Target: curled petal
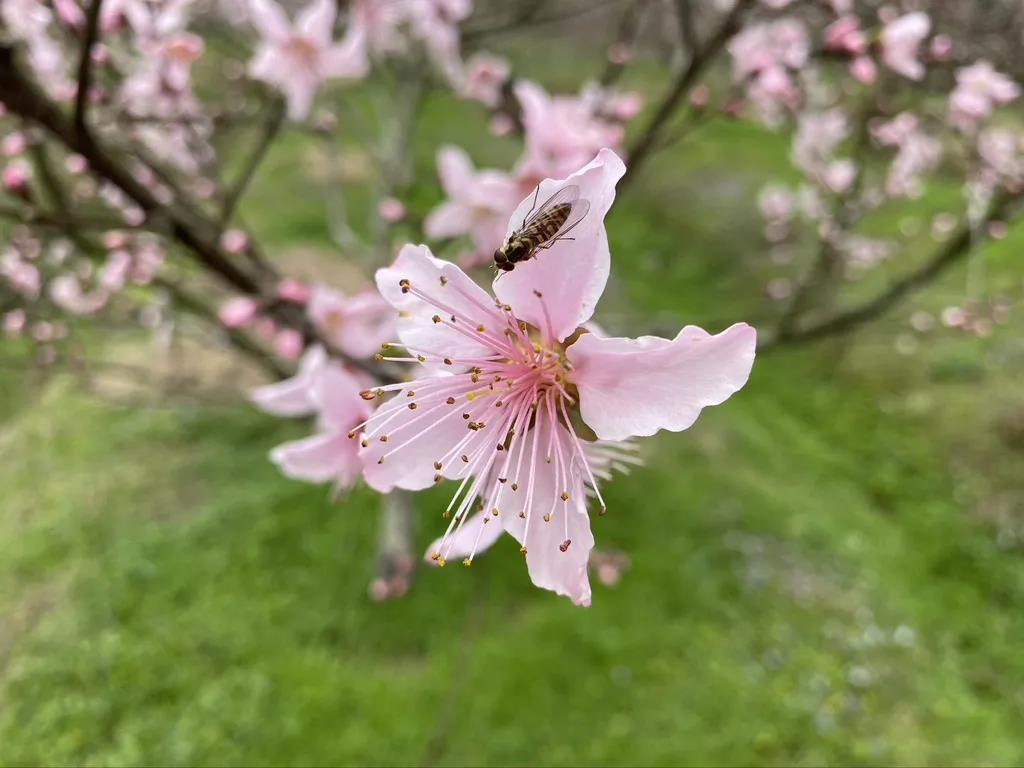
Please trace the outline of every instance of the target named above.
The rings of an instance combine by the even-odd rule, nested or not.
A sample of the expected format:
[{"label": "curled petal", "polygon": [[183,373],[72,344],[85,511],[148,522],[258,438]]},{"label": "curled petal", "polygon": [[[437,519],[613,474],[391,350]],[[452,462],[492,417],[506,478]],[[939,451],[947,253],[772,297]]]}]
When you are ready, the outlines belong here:
[{"label": "curled petal", "polygon": [[518,317],[541,329],[546,329],[559,340],[563,340],[591,317],[606,284],[610,268],[610,255],[603,221],[614,199],[615,185],[625,172],[625,166],[614,152],[603,148],[594,160],[579,171],[562,180],[547,179],[541,182],[538,194],[531,194],[521,202],[511,218],[506,236],[520,227],[535,203],[540,206],[557,191],[568,185],[578,185],[580,198],[589,201],[589,210],[580,223],[567,234],[568,239],[556,242],[548,249],[539,251],[535,257],[517,265],[512,272],[500,275],[494,282],[494,292],[501,301],[511,305]]},{"label": "curled petal", "polygon": [[263,39],[279,42],[286,40],[291,33],[291,25],[288,18],[279,4],[273,0],[250,0],[250,18]]},{"label": "curled petal", "polygon": [[661,429],[679,431],[690,428],[704,407],[720,404],[746,384],[754,360],[757,331],[741,322],[714,336],[694,326],[687,326],[672,340],[646,336],[637,339],[601,338],[593,334],[583,334],[566,352],[574,368],[573,377],[580,393],[580,411],[583,419],[601,439],[620,440],[633,436],[649,436]]},{"label": "curled petal", "polygon": [[448,558],[452,560],[460,560],[480,553],[491,547],[500,537],[503,532],[502,527],[498,521],[493,520],[489,514],[479,513],[467,520],[458,533],[446,542],[441,538],[436,539],[426,551],[425,558],[428,563],[433,561],[433,554],[440,551],[443,543],[448,553]]},{"label": "curled petal", "polygon": [[291,378],[253,390],[249,397],[255,405],[265,412],[279,416],[301,416],[308,415],[316,411],[316,404],[312,397],[312,388],[316,379],[327,364],[327,356],[323,349],[318,346],[310,349],[301,360],[296,375]]},{"label": "curled petal", "polygon": [[273,449],[270,455],[271,459],[288,478],[314,483],[334,481],[339,488],[351,485],[359,476],[362,467],[357,456],[357,443],[346,436],[345,432],[317,434],[301,440],[285,443]]}]

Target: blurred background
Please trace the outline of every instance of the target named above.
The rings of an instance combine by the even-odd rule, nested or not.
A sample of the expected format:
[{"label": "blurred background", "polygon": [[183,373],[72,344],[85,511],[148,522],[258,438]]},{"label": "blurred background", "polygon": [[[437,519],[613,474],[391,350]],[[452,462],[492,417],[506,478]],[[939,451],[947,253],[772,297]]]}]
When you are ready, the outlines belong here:
[{"label": "blurred background", "polygon": [[[396,599],[373,599],[382,522],[378,497],[362,485],[340,492],[287,479],[267,459],[274,445],[309,434],[310,423],[272,418],[247,401],[249,390],[291,370],[289,355],[239,350],[216,320],[216,304],[238,293],[177,262],[171,234],[166,261],[214,310],[192,315],[152,286],[136,286],[94,316],[70,318],[63,343],[8,333],[0,347],[0,764],[359,764],[363,765],[1018,764],[1024,759],[1024,405],[1023,230],[1014,223],[1019,187],[999,180],[979,200],[975,137],[947,126],[947,102],[960,68],[982,58],[1013,79],[1021,75],[1024,6],[1017,2],[854,3],[756,2],[727,30],[733,4],[607,0],[478,3],[460,25],[463,56],[485,49],[552,94],[576,94],[587,79],[642,96],[643,109],[623,124],[622,155],[635,157],[661,107],[704,50],[708,59],[684,82],[652,155],[629,176],[607,220],[613,271],[597,320],[614,335],[667,334],[691,322],[716,332],[739,320],[756,325],[763,344],[746,388],[683,434],[658,434],[639,448],[645,465],[603,486],[610,513],[592,521],[600,556],[589,610],[532,587],[514,541],[503,539],[470,569],[418,567]],[[433,75],[410,96],[407,64],[391,62],[356,82],[324,85],[310,117],[273,133],[239,201],[236,221],[280,273],[357,292],[402,242],[424,240],[423,221],[449,194],[438,181],[437,154],[445,144],[463,148],[478,168],[512,169],[524,148],[510,89],[485,107]],[[860,191],[832,185],[833,214],[786,214],[782,231],[763,190],[782,189],[794,210],[818,177],[793,159],[801,114],[815,98],[858,115],[868,102],[887,119],[910,109],[946,150],[911,195],[880,193],[843,232],[887,249],[865,269],[832,268],[819,280],[814,256]],[[837,18],[857,17],[879,71],[875,85],[844,86],[848,59],[825,53],[815,85],[803,81],[813,64],[791,67],[802,96],[776,120],[756,115],[727,46],[738,30],[783,16],[807,27],[809,63]],[[253,95],[242,74],[255,34],[227,10],[202,6],[189,21],[207,48],[191,73],[195,95],[205,109],[244,109]],[[955,35],[953,50],[918,80],[887,73],[874,29],[914,11],[930,15],[930,33]],[[415,496],[410,551],[416,560],[440,531],[448,487]],[[244,170],[261,134],[244,120],[211,139],[227,171]],[[9,102],[2,128],[44,148],[58,141]],[[383,124],[405,163],[383,189],[376,168]],[[817,335],[818,324],[885,297],[910,274],[917,278],[848,326]],[[32,225],[9,187],[20,212],[0,223],[0,248],[11,249]],[[877,141],[857,167],[885,179],[891,158]],[[405,212],[378,231],[382,188]],[[1008,100],[996,121],[1017,131],[1020,108]],[[465,239],[436,246],[441,257],[462,258]],[[120,135],[113,121],[101,134],[114,146]],[[714,56],[706,46],[725,29]]]}]

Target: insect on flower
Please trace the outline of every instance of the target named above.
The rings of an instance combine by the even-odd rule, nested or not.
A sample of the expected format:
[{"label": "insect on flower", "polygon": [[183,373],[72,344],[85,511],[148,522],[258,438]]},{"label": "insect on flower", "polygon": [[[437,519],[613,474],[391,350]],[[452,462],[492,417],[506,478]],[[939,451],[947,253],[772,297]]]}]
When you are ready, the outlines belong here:
[{"label": "insect on flower", "polygon": [[579,185],[567,185],[556,192],[538,208],[536,203],[540,190],[539,185],[534,196],[534,201],[521,226],[511,233],[503,246],[494,252],[495,270],[511,272],[516,264],[534,257],[539,250],[545,250],[562,240],[573,240],[565,235],[583,220],[590,208],[589,200],[580,198]]}]

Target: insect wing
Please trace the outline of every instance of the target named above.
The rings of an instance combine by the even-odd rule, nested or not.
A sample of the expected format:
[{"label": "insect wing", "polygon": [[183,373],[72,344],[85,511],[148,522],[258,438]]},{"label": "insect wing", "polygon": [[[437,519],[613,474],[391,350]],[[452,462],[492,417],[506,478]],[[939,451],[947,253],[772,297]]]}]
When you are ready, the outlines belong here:
[{"label": "insect wing", "polygon": [[519,229],[519,231],[525,231],[548,213],[563,204],[574,204],[579,198],[580,188],[576,185],[567,185],[556,192],[550,197],[538,208],[528,215]]},{"label": "insect wing", "polygon": [[555,239],[564,236],[579,223],[587,215],[590,205],[589,201],[585,199],[578,199],[573,202],[571,210],[565,221],[555,235]]}]

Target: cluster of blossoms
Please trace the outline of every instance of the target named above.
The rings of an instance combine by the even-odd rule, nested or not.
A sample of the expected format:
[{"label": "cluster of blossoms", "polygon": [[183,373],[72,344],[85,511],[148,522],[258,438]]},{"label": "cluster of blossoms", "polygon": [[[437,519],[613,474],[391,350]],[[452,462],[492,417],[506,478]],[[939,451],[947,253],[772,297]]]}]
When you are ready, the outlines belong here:
[{"label": "cluster of blossoms", "polygon": [[[377,287],[397,316],[397,342],[385,345],[384,360],[418,365],[412,380],[354,390],[358,377],[325,364],[321,356],[308,357],[297,379],[257,392],[256,400],[268,410],[317,413],[321,432],[309,441],[280,447],[273,455],[286,472],[311,479],[351,480],[357,455],[362,478],[376,491],[421,490],[448,479],[459,485],[444,514],[449,526],[427,553],[440,566],[454,557],[469,563],[505,531],[519,542],[533,582],[586,606],[591,598],[587,564],[594,541],[587,509],[588,492],[605,509],[597,479],[628,458],[627,440],[662,430],[681,431],[692,425],[704,407],[721,403],[745,384],[754,359],[755,331],[741,323],[713,336],[690,325],[673,338],[609,338],[589,322],[609,276],[610,256],[603,221],[625,166],[606,148],[591,162],[565,179],[541,181],[540,197],[572,183],[591,206],[571,240],[558,241],[545,256],[524,263],[494,282],[492,297],[454,264],[435,258],[426,246],[405,245],[392,265],[377,272]],[[519,203],[506,225],[506,235],[519,226],[534,204],[530,195]],[[325,372],[331,372],[330,397],[324,395]],[[367,404],[390,395],[366,417]],[[341,397],[342,373],[350,389]],[[340,448],[342,429],[350,447]]]},{"label": "cluster of blossoms", "polygon": [[[618,91],[591,83],[585,84],[579,96],[551,96],[538,84],[528,81],[517,81],[511,88],[518,106],[525,142],[524,153],[510,173],[494,169],[475,169],[468,155],[458,147],[442,147],[438,154],[437,165],[442,188],[449,198],[430,213],[424,224],[424,233],[433,240],[445,240],[465,236],[470,238],[473,248],[459,260],[465,266],[475,266],[487,263],[501,239],[510,215],[520,200],[534,190],[542,179],[564,177],[584,164],[602,148],[618,149],[622,142],[625,124],[639,113],[643,103],[638,94]],[[489,105],[497,104],[498,95],[509,80],[476,74],[472,79],[474,97]],[[488,56],[482,63],[478,58],[474,66],[508,78],[508,68],[499,66],[496,58]],[[480,81],[491,82],[489,89],[481,89]],[[500,112],[496,119],[508,117]]]},{"label": "cluster of blossoms", "polygon": [[[1019,129],[992,121],[996,111],[1019,98],[1019,86],[985,60],[953,68],[956,83],[943,110],[933,110],[933,100],[892,98],[901,80],[922,81],[931,67],[948,67],[954,50],[949,36],[935,33],[930,16],[920,9],[901,14],[888,5],[879,10],[875,27],[864,25],[865,16],[850,2],[829,3],[830,18],[813,34],[808,25],[815,15],[779,16],[791,3],[765,3],[775,12],[771,18],[748,25],[729,42],[734,80],[743,88],[754,115],[771,128],[790,120],[794,130],[790,160],[804,179],[795,186],[770,183],[758,197],[767,239],[775,245],[776,263],[789,265],[796,245],[807,235],[841,262],[832,272],[854,280],[899,253],[903,242],[916,236],[921,227],[908,224],[889,236],[861,232],[858,225],[873,212],[890,203],[922,195],[930,178],[941,168],[959,164],[965,183],[965,208],[978,209],[1000,189],[1016,192],[1024,180],[1024,144]],[[780,300],[791,297],[794,283],[787,277],[773,277],[768,284],[769,297]],[[838,60],[841,70],[829,67]]]}]

